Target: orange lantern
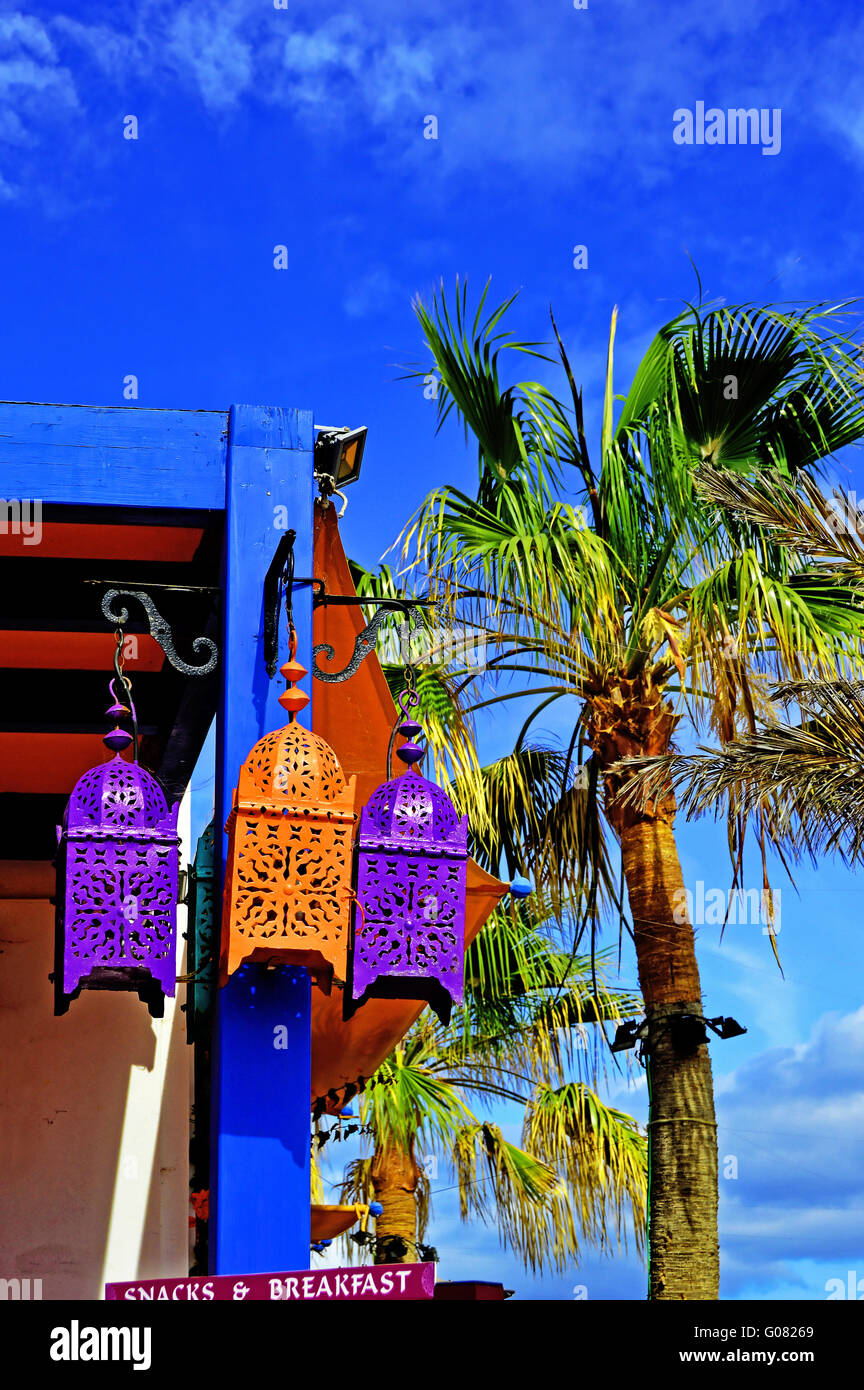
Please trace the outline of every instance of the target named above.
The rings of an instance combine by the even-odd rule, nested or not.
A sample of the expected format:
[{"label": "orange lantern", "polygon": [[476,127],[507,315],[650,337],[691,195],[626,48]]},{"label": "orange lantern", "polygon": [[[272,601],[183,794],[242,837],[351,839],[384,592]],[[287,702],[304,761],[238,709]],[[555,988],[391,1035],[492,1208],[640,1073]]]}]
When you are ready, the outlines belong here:
[{"label": "orange lantern", "polygon": [[352,840],[356,778],[347,783],[336,755],[324,739],[296,723],[296,713],[308,703],[308,696],[293,684],[307,672],[294,658],[297,640],[292,631],[291,658],[280,669],[291,683],[279,701],[290,712],[288,725],[259,739],[242,765],[226,830],[229,836],[225,883],[223,948],[220,975],[223,984],[244,960],[288,963],[308,968],[316,983],[329,993],[333,978],[346,980],[351,911]]}]

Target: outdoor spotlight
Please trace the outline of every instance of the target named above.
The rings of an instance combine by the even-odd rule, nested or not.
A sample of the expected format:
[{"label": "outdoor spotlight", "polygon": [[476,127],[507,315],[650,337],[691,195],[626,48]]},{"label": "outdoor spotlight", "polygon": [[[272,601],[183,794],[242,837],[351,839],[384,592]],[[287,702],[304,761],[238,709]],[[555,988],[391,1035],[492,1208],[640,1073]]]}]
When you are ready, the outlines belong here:
[{"label": "outdoor spotlight", "polygon": [[617,1026],[615,1038],[611,1046],[611,1052],[619,1052],[631,1049],[644,1034],[641,1030],[640,1025],[637,1021],[629,1021]]},{"label": "outdoor spotlight", "polygon": [[706,1021],[701,1017],[688,1014],[675,1014],[668,1017],[669,1027],[674,1048],[680,1053],[686,1055],[694,1053],[699,1046],[707,1042]]},{"label": "outdoor spotlight", "polygon": [[341,495],[341,489],[356,481],[359,477],[368,427],[333,427],[321,426],[316,428],[314,451],[314,472],[322,496],[328,498],[334,493]]},{"label": "outdoor spotlight", "polygon": [[[681,1055],[692,1055],[698,1047],[708,1042],[706,1027],[710,1027],[714,1033],[722,1039],[743,1035],[747,1030],[733,1018],[720,1016],[710,1019],[697,1015],[683,1013],[668,1015],[666,1021],[673,1046]],[[649,1028],[647,1018],[639,1022],[630,1020],[617,1026],[611,1052],[621,1052],[631,1049],[639,1042],[645,1042],[648,1036]]]},{"label": "outdoor spotlight", "polygon": [[738,1023],[734,1018],[721,1016],[716,1018],[704,1020],[720,1038],[724,1040],[730,1038],[740,1036],[746,1033],[747,1029]]}]

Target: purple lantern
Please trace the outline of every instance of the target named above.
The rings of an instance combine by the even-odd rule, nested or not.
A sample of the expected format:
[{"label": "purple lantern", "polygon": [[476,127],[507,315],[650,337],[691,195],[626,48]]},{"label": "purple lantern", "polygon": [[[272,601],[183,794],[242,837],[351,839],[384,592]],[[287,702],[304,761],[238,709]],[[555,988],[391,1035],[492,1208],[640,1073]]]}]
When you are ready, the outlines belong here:
[{"label": "purple lantern", "polygon": [[[410,766],[423,756],[423,749],[409,741],[396,754],[410,767],[378,788],[361,814],[358,843],[357,903],[353,965],[353,1000],[370,997],[426,1000],[445,1023],[449,1020],[452,1003],[462,1003],[467,856],[467,817],[459,818],[447,793]],[[419,726],[409,719],[399,729],[410,738],[421,731]]]},{"label": "purple lantern", "polygon": [[[175,996],[176,912],[178,877],[177,803],[171,809],[157,780],[136,762],[123,761],[119,752],[132,741],[131,735],[116,727],[103,740],[116,756],[84,773],[73,789],[58,836],[55,947],[55,1014],[63,1014],[81,989],[136,991],[155,1018],[164,1015],[164,995]],[[115,716],[130,712],[116,703],[108,712]]]}]

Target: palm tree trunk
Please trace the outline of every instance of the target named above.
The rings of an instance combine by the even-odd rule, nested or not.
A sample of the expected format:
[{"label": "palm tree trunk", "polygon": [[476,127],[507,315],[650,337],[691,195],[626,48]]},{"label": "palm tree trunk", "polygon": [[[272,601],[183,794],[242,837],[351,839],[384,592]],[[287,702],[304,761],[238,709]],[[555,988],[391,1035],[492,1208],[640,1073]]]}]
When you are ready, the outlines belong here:
[{"label": "palm tree trunk", "polygon": [[[648,1022],[648,1075],[650,1090],[649,1297],[660,1300],[715,1300],[719,1291],[719,1256],[717,1226],[718,1186],[717,1142],[711,1067],[707,1044],[686,1045],[672,1037],[669,1018],[677,1014],[704,1015],[693,928],[686,913],[683,877],[674,836],[675,802],[671,792],[640,808],[622,805],[615,798],[627,779],[625,774],[605,775],[606,813],[618,836],[633,925],[640,984]],[[647,673],[609,683],[590,700],[590,738],[604,770],[623,757],[667,753],[676,721],[673,711]]]},{"label": "palm tree trunk", "polygon": [[632,916],[639,975],[649,1027],[648,1060],[651,1102],[649,1223],[650,1295],[652,1299],[709,1300],[718,1298],[719,1260],[717,1229],[718,1179],[716,1130],[711,1067],[707,1044],[702,1043],[689,1053],[673,1046],[668,1018],[676,1013],[703,1014],[699,974],[695,955],[693,930],[683,911],[683,880],[672,825],[659,818],[623,828],[621,838],[622,860]]},{"label": "palm tree trunk", "polygon": [[[409,1262],[416,1260],[415,1246],[417,1223],[417,1165],[412,1155],[389,1146],[375,1153],[371,1175],[376,1200],[380,1202],[383,1209],[376,1222],[377,1242],[375,1264]],[[399,1253],[404,1244],[404,1253]]]}]

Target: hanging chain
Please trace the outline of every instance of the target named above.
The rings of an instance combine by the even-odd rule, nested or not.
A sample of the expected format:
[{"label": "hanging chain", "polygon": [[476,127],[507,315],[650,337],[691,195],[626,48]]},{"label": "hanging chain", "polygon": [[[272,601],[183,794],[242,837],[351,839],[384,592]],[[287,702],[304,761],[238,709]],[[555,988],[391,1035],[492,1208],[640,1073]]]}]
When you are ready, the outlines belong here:
[{"label": "hanging chain", "polygon": [[405,621],[407,654],[403,674],[407,693],[409,697],[407,703],[412,706],[418,702],[416,698],[410,698],[416,695],[416,668],[411,660],[412,652],[411,644],[412,638],[412,628],[415,614],[409,607]]},{"label": "hanging chain", "polygon": [[407,637],[407,654],[403,670],[404,688],[398,697],[397,702],[399,713],[391,732],[386,758],[386,775],[389,780],[392,776],[392,762],[397,734],[401,732],[403,725],[410,724],[417,728],[411,712],[420,702],[420,696],[417,687],[417,670],[411,659],[412,620],[417,616],[409,606],[405,626]]},{"label": "hanging chain", "polygon": [[122,626],[118,625],[115,631],[116,644],[114,655],[114,669],[122,691],[122,695],[118,695],[113,682],[108,683],[116,701],[127,706],[132,724],[133,746],[133,757],[137,764],[139,756],[139,741],[137,716],[132,698],[131,680],[124,674],[125,659],[123,654],[124,640],[124,634]]},{"label": "hanging chain", "polygon": [[287,557],[284,571],[280,577],[280,584],[283,588],[289,650],[289,661],[293,662],[296,658],[298,639],[293,617],[294,552],[292,544]]}]

